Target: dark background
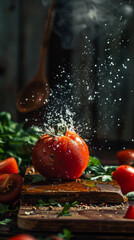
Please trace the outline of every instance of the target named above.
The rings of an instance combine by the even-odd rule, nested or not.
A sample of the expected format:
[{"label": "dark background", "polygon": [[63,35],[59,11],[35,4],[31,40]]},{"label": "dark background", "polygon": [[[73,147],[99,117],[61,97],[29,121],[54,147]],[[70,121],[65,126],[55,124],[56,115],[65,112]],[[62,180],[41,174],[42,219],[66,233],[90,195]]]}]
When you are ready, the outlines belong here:
[{"label": "dark background", "polygon": [[[62,48],[62,42],[59,36],[53,32],[51,36],[47,65],[47,74],[50,86],[54,93],[54,97],[50,97],[50,106],[38,110],[28,114],[20,114],[16,107],[16,99],[19,91],[32,77],[36,71],[39,57],[40,48],[42,41],[44,25],[47,15],[47,11],[41,1],[33,0],[25,0],[21,1],[13,0],[8,0],[4,1],[0,0],[0,111],[7,111],[11,113],[13,121],[22,121],[26,120],[28,125],[34,124],[39,125],[48,120],[47,113],[53,111],[51,119],[55,119],[54,110],[50,107],[55,104],[55,109],[62,108],[64,113],[67,108],[76,113],[73,117],[74,123],[74,127],[80,131],[82,136],[91,144],[95,146],[94,142],[101,141],[101,146],[98,142],[98,149],[103,147],[111,148],[110,142],[115,143],[114,147],[116,147],[117,142],[121,142],[121,147],[132,146],[133,148],[134,136],[134,45],[134,13],[128,20],[123,30],[109,37],[101,38],[98,36],[90,40],[90,34],[87,30],[87,37],[80,33],[77,38],[74,48],[66,49]],[[62,85],[66,94],[61,94],[62,87],[59,94],[57,91]],[[65,74],[60,74],[63,68]],[[67,83],[64,82],[67,77],[69,79]]]}]

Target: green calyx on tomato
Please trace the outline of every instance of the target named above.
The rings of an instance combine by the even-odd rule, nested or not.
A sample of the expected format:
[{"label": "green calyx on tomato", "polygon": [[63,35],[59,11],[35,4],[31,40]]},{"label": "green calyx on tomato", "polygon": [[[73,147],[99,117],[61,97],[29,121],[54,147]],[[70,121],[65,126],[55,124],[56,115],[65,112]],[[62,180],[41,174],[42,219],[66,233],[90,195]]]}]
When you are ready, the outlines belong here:
[{"label": "green calyx on tomato", "polygon": [[54,132],[47,130],[46,133],[52,137],[61,136],[65,136],[67,132],[67,125],[64,123],[57,123],[59,124],[55,124],[54,127]]},{"label": "green calyx on tomato", "polygon": [[0,177],[0,203],[10,203],[14,202],[19,195],[20,193],[23,181],[23,178],[18,174],[1,174]]},{"label": "green calyx on tomato", "polygon": [[89,152],[88,147],[84,140],[75,132],[67,130],[67,127],[61,124],[62,125],[55,126],[55,132],[51,134],[51,131],[50,133],[48,132],[41,137],[36,143],[33,149],[32,156],[32,162],[36,170],[45,177],[57,179],[67,179],[71,180],[79,178],[88,165],[89,159]]}]

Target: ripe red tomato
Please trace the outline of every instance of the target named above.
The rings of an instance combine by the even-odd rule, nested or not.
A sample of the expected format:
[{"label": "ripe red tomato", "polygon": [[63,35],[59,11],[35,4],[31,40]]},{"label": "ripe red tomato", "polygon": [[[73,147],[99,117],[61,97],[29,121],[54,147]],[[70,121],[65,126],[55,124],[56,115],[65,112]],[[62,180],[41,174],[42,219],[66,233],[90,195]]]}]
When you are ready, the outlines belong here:
[{"label": "ripe red tomato", "polygon": [[116,155],[116,157],[119,163],[121,164],[125,164],[130,165],[134,164],[134,150],[130,149],[126,149],[124,150],[118,151]]},{"label": "ripe red tomato", "polygon": [[0,174],[5,173],[18,173],[19,170],[18,167],[17,163],[14,157],[10,157],[10,158],[4,160],[0,162]]},{"label": "ripe red tomato", "polygon": [[113,179],[117,181],[119,184],[121,188],[123,194],[127,194],[129,192],[134,191],[134,167],[127,165],[120,165],[112,174]]},{"label": "ripe red tomato", "polygon": [[80,177],[83,171],[84,171],[88,164],[89,158],[89,152],[88,147],[84,140],[77,134],[76,133],[71,131],[67,131],[64,136],[52,136],[45,134],[38,140],[34,147],[32,154],[32,162],[36,170],[40,173],[46,177],[50,178],[59,179],[76,179]]},{"label": "ripe red tomato", "polygon": [[8,240],[38,240],[32,236],[28,234],[20,234],[18,235],[17,235],[7,239]]},{"label": "ripe red tomato", "polygon": [[124,218],[129,219],[134,219],[134,205],[133,205],[129,206],[129,207],[124,217]]},{"label": "ripe red tomato", "polygon": [[0,177],[0,203],[10,203],[15,201],[19,195],[20,193],[23,181],[23,178],[18,174],[1,174]]}]

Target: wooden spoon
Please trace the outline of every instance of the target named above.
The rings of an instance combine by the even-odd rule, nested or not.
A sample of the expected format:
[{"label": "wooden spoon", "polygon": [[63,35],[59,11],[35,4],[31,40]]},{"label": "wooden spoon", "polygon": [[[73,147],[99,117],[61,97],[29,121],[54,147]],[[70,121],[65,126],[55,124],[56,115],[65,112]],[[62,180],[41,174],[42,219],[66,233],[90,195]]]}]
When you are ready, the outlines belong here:
[{"label": "wooden spoon", "polygon": [[25,113],[33,111],[39,108],[48,103],[49,93],[50,93],[49,84],[47,78],[46,79],[44,68],[46,60],[47,53],[50,37],[51,31],[51,27],[53,18],[54,0],[52,0],[49,10],[48,15],[47,21],[45,25],[45,30],[43,39],[43,43],[40,52],[40,56],[39,63],[37,71],[34,76],[30,81],[28,85],[23,88],[19,93],[16,101],[16,105],[19,112]]}]

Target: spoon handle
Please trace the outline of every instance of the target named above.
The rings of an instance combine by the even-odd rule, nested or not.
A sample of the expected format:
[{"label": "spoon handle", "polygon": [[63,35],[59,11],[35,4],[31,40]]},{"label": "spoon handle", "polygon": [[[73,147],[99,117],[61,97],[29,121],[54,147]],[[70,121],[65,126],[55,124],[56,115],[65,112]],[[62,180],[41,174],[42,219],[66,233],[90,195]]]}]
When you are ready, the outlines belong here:
[{"label": "spoon handle", "polygon": [[48,45],[50,38],[52,25],[54,17],[54,13],[53,9],[54,11],[55,0],[52,0],[49,8],[47,21],[46,21],[44,34],[43,41],[43,46],[45,49]]},{"label": "spoon handle", "polygon": [[54,10],[53,12],[54,8],[55,0],[52,0],[49,8],[47,20],[45,24],[44,36],[43,37],[43,42],[40,52],[40,56],[38,69],[37,73],[43,75],[44,73],[44,67],[46,59],[47,51],[49,43],[51,32],[52,25],[54,17]]}]

